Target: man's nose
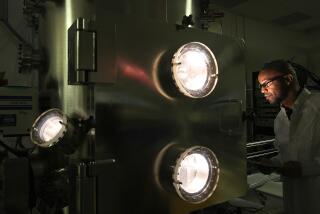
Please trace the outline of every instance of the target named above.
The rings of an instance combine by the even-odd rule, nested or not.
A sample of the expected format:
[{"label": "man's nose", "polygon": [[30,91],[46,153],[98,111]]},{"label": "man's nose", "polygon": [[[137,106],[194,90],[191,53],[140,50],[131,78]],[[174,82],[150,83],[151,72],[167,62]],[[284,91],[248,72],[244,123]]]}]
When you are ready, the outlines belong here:
[{"label": "man's nose", "polygon": [[265,87],[261,87],[260,91],[262,91],[260,92],[264,94],[267,90]]}]

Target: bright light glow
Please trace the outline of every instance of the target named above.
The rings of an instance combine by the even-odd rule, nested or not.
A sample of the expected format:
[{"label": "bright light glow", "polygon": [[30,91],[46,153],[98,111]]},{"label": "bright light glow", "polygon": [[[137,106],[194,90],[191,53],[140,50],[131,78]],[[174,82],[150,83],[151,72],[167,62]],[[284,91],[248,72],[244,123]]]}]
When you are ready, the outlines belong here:
[{"label": "bright light glow", "polygon": [[177,160],[173,175],[173,184],[179,197],[184,200],[191,203],[199,203],[203,202],[208,199],[212,195],[215,190],[218,183],[219,177],[219,164],[217,159],[214,153],[209,149],[205,147],[201,146],[195,146],[185,150],[185,151],[181,154]]},{"label": "bright light glow", "polygon": [[179,48],[174,55],[172,61],[172,68],[173,76],[177,86],[181,92],[187,96],[194,98],[199,98],[204,97],[210,94],[214,89],[216,85],[218,78],[218,68],[216,60],[213,54],[209,48],[203,44],[198,42],[192,42],[187,44],[186,44]]},{"label": "bright light glow", "polygon": [[59,133],[62,130],[63,126],[62,124],[63,122],[62,118],[57,116],[53,116],[55,117],[48,118],[43,124],[40,128],[39,135],[42,140],[46,142],[48,142],[55,138]]},{"label": "bright light glow", "polygon": [[159,77],[158,79],[159,68],[158,70],[159,66],[160,60],[163,55],[165,52],[165,50],[163,50],[155,57],[154,62],[152,68],[152,77],[156,90],[164,97],[169,100],[173,100],[173,97],[169,96],[162,88],[160,84]]},{"label": "bright light glow", "polygon": [[178,173],[177,180],[181,182],[181,188],[185,191],[189,193],[195,193],[200,191],[206,186],[209,176],[210,171],[209,166],[209,164],[207,160],[203,155],[199,154],[192,154],[188,156],[187,156],[181,161],[181,165],[179,169],[178,168]]},{"label": "bright light glow", "polygon": [[186,10],[185,15],[188,16],[192,14],[192,0],[186,0]]},{"label": "bright light glow", "polygon": [[80,89],[76,88],[76,89],[68,84],[68,60],[64,60],[68,55],[67,41],[68,39],[68,30],[69,28],[72,24],[74,20],[73,16],[75,15],[73,13],[72,0],[65,0],[65,33],[64,38],[65,43],[61,45],[64,49],[64,57],[59,51],[59,56],[57,56],[57,59],[61,59],[62,60],[60,64],[61,64],[62,68],[58,75],[59,75],[60,78],[63,77],[62,80],[63,84],[59,88],[59,96],[62,97],[63,105],[62,104],[63,110],[63,111],[67,113],[73,108],[69,107],[72,105],[74,109],[77,106],[81,107],[80,106],[78,102],[79,102],[78,95]]},{"label": "bright light glow", "polygon": [[177,76],[182,84],[183,85],[187,88],[191,90],[198,90],[204,87],[205,84],[208,76],[207,67],[205,57],[201,52],[197,51],[189,51],[182,55],[180,59],[181,65],[177,70]]},{"label": "bright light glow", "polygon": [[60,109],[49,109],[49,110],[43,113],[37,118],[32,126],[30,136],[33,143],[41,147],[47,148],[52,146],[61,141],[61,140],[64,136],[67,130],[67,118]]}]

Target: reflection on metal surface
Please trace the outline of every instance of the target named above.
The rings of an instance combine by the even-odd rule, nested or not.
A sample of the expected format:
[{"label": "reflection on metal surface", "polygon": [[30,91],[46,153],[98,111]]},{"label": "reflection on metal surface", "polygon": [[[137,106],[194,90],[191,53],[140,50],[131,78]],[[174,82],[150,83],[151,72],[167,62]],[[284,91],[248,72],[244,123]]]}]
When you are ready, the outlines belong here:
[{"label": "reflection on metal surface", "polygon": [[68,29],[72,24],[74,18],[73,16],[72,3],[73,5],[72,0],[65,0],[65,18],[66,16],[65,20],[66,18],[65,23],[65,29]]},{"label": "reflection on metal surface", "polygon": [[144,70],[138,66],[132,63],[130,63],[124,60],[119,60],[119,62],[117,63],[120,69],[121,74],[122,74],[128,78],[130,78],[138,81],[152,89],[154,88],[154,86],[150,78],[147,74],[145,70]]},{"label": "reflection on metal surface", "polygon": [[36,120],[32,126],[31,134],[30,134],[32,142],[41,147],[50,147],[54,145],[65,135],[67,128],[66,129],[67,120],[66,116],[58,109],[51,109],[41,114]]},{"label": "reflection on metal surface", "polygon": [[172,61],[172,67],[173,77],[177,86],[181,92],[190,97],[195,98],[201,98],[209,95],[214,89],[217,83],[218,79],[218,68],[216,59],[214,55],[210,49],[205,45],[201,43],[197,42],[192,42],[187,44],[186,44],[179,48],[174,55]]},{"label": "reflection on metal surface", "polygon": [[195,146],[184,151],[180,156],[176,163],[174,170],[173,178],[174,182],[174,186],[178,194],[182,199],[187,201],[191,203],[200,203],[208,199],[213,193],[218,183],[219,177],[219,166],[218,161],[214,153],[210,149],[203,147],[199,146]]},{"label": "reflection on metal surface", "polygon": [[192,14],[192,0],[186,0],[186,10],[185,15],[188,16]]},{"label": "reflection on metal surface", "polygon": [[161,95],[170,100],[174,100],[175,99],[171,96],[169,96],[161,86],[158,76],[159,76],[159,64],[161,59],[165,53],[165,51],[161,51],[156,57],[153,63],[152,70],[152,76],[156,89]]},{"label": "reflection on metal surface", "polygon": [[165,158],[168,151],[170,149],[175,146],[176,146],[176,143],[172,142],[170,143],[169,143],[160,150],[157,155],[154,162],[153,169],[153,174],[155,181],[156,184],[159,189],[161,189],[162,192],[165,192],[166,191],[162,184],[161,177],[162,170],[164,159]]}]

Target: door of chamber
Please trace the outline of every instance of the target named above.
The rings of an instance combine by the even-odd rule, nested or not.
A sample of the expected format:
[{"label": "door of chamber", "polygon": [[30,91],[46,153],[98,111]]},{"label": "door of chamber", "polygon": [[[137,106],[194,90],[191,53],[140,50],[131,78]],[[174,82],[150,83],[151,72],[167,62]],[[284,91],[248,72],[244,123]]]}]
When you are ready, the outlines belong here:
[{"label": "door of chamber", "polygon": [[241,43],[230,38],[196,29],[187,28],[183,30],[177,30],[175,25],[161,22],[136,21],[132,24],[132,17],[112,16],[97,9],[96,21],[97,41],[97,72],[90,76],[90,81],[95,82],[94,94],[96,126],[96,160],[113,158],[117,161],[113,166],[108,168],[97,179],[97,205],[98,213],[188,213],[195,210],[214,205],[245,194],[246,188],[245,137],[245,125],[242,119],[242,113],[245,108],[245,76],[243,52]]}]

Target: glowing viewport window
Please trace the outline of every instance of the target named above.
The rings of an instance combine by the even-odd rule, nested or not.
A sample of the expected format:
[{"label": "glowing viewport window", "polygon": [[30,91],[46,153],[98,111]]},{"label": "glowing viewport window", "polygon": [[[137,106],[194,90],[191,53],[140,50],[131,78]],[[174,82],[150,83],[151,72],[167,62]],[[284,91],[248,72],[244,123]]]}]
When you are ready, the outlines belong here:
[{"label": "glowing viewport window", "polygon": [[188,156],[183,160],[182,161],[180,167],[178,170],[179,175],[178,173],[177,179],[181,182],[181,188],[185,191],[189,193],[195,193],[200,191],[204,188],[207,183],[209,176],[209,164],[205,157],[199,154],[192,154]]},{"label": "glowing viewport window", "polygon": [[174,186],[178,194],[182,199],[191,203],[200,203],[208,199],[213,193],[216,188],[218,182],[219,176],[219,170],[218,161],[214,153],[209,149],[205,147],[200,146],[196,146],[188,149],[180,156],[175,167],[173,177],[174,181]]},{"label": "glowing viewport window", "polygon": [[32,127],[31,134],[31,138],[32,142],[42,147],[49,147],[59,142],[64,135],[66,131],[67,118],[66,117],[59,109],[51,109],[43,113],[37,118]]},{"label": "glowing viewport window", "polygon": [[40,131],[39,135],[42,140],[46,142],[48,142],[58,135],[58,134],[61,130],[63,128],[62,123],[63,121],[61,117],[53,116],[55,117],[48,118],[43,124],[40,129]]},{"label": "glowing viewport window", "polygon": [[214,55],[210,49],[205,45],[201,43],[197,42],[192,42],[184,45],[177,50],[173,57],[172,62],[172,67],[173,77],[177,86],[181,92],[187,96],[194,98],[201,98],[209,95],[214,89],[217,83],[218,79],[218,68],[216,60]]}]

